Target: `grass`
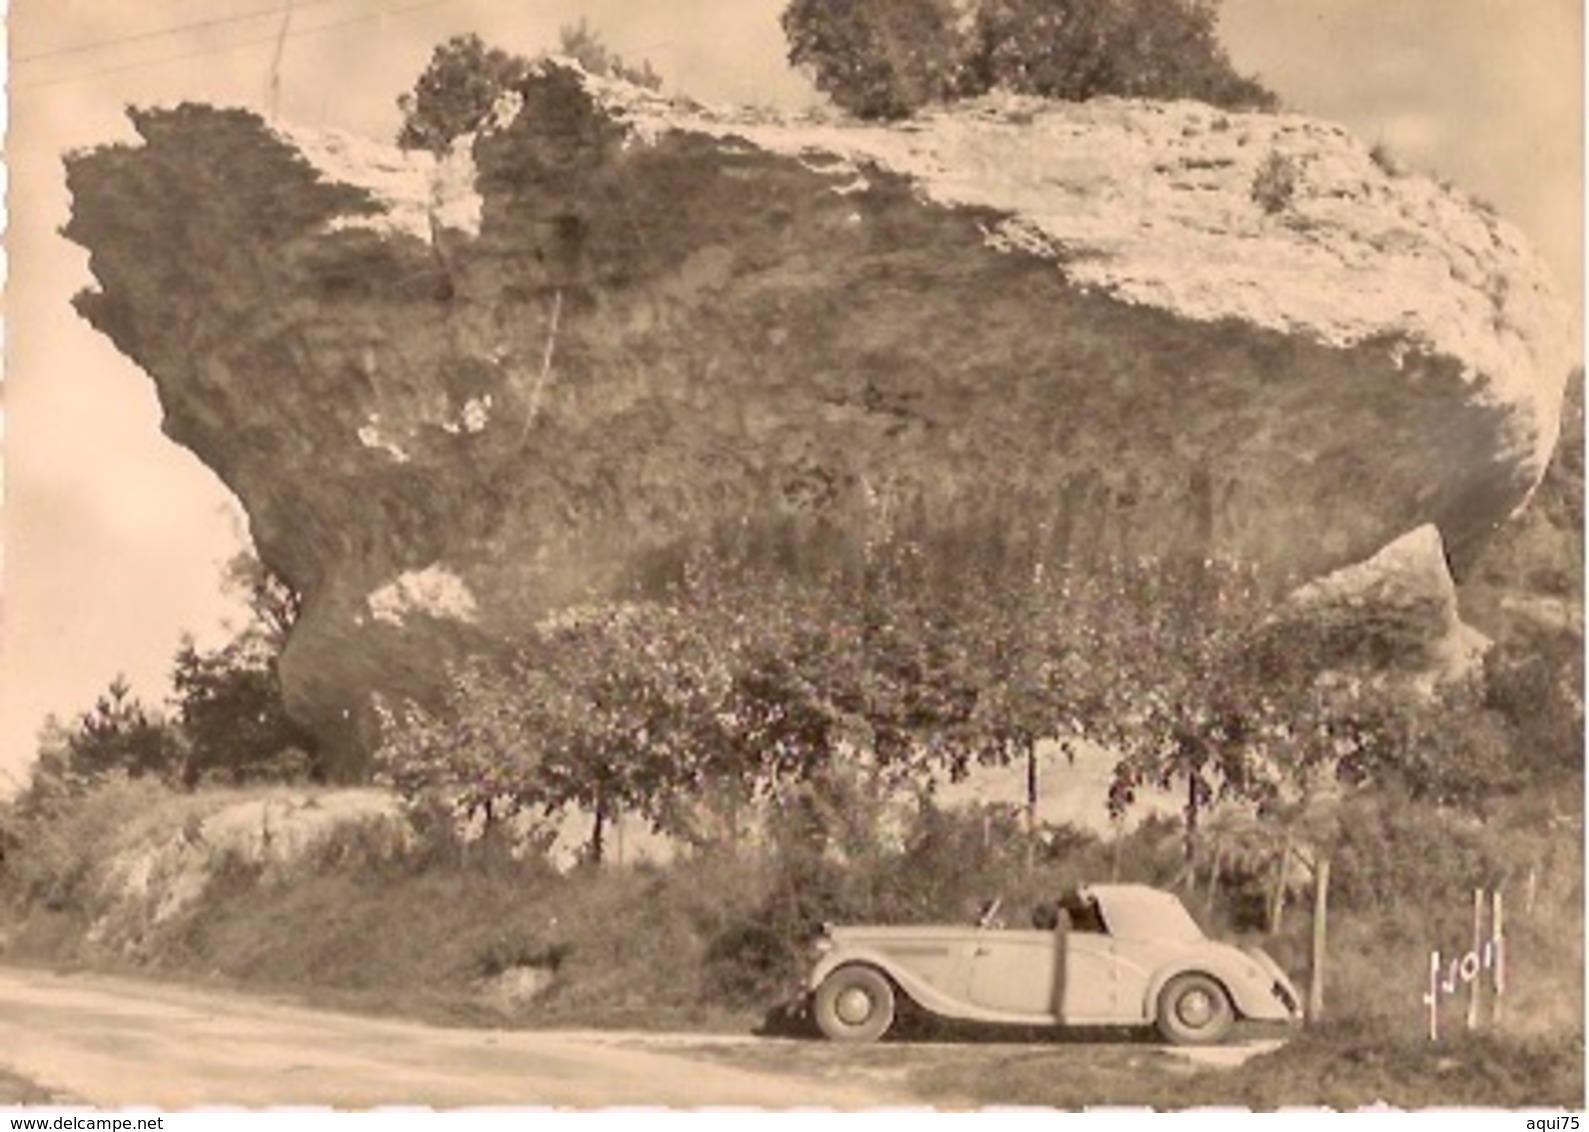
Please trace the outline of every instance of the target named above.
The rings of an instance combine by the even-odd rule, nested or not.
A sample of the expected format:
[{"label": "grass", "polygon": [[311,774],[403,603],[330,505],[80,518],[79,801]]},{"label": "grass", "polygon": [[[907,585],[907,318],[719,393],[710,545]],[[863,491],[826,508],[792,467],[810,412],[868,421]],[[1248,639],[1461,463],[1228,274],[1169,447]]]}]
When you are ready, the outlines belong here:
[{"label": "grass", "polygon": [[[1334,1023],[1294,1033],[1281,1048],[1255,1054],[1236,1068],[1217,1067],[1156,1044],[1147,1034],[1092,1033],[1076,1036],[1003,1032],[983,1027],[932,1028],[909,1042],[888,1041],[868,1046],[836,1045],[816,1040],[783,1043],[775,1060],[748,1043],[703,1047],[695,1053],[746,1068],[776,1069],[810,1078],[841,1080],[867,1079],[943,1107],[1038,1106],[1069,1110],[1103,1106],[1149,1107],[1166,1111],[1213,1105],[1273,1112],[1283,1107],[1323,1106],[1346,1112],[1378,1104],[1408,1109],[1454,1106],[1581,1108],[1583,1103],[1583,1045],[1581,1035],[1568,1033],[1532,1038],[1486,1033],[1464,1034],[1437,1044],[1360,1023]],[[1267,1030],[1238,1038],[1275,1037]]]},{"label": "grass", "polygon": [[1075,1073],[1072,1054],[1064,1047],[1022,1049],[975,1061],[950,1060],[914,1075],[909,1085],[930,1099],[967,1096],[985,1104],[1040,1105],[1071,1109],[1092,1105],[1130,1105],[1172,1110],[1201,1105],[1231,1105],[1262,1111],[1305,1105],[1351,1110],[1381,1103],[1404,1109],[1443,1106],[1558,1107],[1579,1108],[1583,1103],[1583,1044],[1581,1034],[1521,1040],[1482,1034],[1438,1045],[1399,1038],[1354,1026],[1327,1027],[1304,1032],[1276,1052],[1259,1054],[1235,1070],[1187,1068],[1180,1072],[1143,1072],[1146,1061],[1128,1059],[1103,1072]]}]

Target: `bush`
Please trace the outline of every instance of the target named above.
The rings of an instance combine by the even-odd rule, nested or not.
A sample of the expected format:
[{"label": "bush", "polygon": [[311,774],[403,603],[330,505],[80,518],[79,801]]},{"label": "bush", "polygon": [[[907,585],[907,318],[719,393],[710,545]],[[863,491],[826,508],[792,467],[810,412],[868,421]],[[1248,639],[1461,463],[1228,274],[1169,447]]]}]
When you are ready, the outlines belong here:
[{"label": "bush", "polygon": [[1105,95],[1166,100],[1189,98],[1230,109],[1273,109],[1277,98],[1256,80],[1236,73],[1217,37],[1218,4],[1208,0],[985,0],[977,6],[970,73],[972,89],[979,91],[996,87],[1053,98],[1081,101]]},{"label": "bush", "polygon": [[781,15],[792,65],[809,70],[818,89],[828,94],[838,106],[863,119],[894,119],[907,117],[928,104],[946,99],[956,88],[959,65],[955,7],[945,0],[793,0]]},{"label": "bush", "polygon": [[[476,34],[458,35],[435,48],[431,60],[412,88],[397,99],[404,120],[396,142],[402,149],[423,149],[439,155],[445,153],[455,139],[479,129],[490,117],[500,97],[521,85],[543,54],[532,60],[489,46]],[[619,79],[655,91],[663,82],[647,60],[633,67],[608,48],[597,33],[582,20],[577,26],[561,28],[559,53],[575,60],[590,74]]]},{"label": "bush", "polygon": [[456,36],[435,48],[430,62],[412,89],[398,99],[404,120],[396,142],[402,149],[423,149],[438,154],[445,153],[455,138],[478,129],[491,113],[499,97],[523,80],[529,69],[529,61],[488,45],[476,34]]},{"label": "bush", "polygon": [[1277,152],[1271,152],[1256,173],[1251,188],[1251,197],[1269,215],[1279,214],[1289,208],[1295,196],[1298,182],[1298,171],[1295,159]]},{"label": "bush", "polygon": [[[154,813],[172,819],[170,802],[177,796],[154,780],[112,774],[100,778],[77,793],[57,796],[42,804],[13,807],[6,823],[7,848],[0,871],[0,896],[21,914],[35,907],[89,919],[99,908],[98,884],[103,866],[136,837],[136,827]],[[172,827],[180,831],[183,822],[175,820]]]},{"label": "bush", "polygon": [[791,0],[782,17],[791,63],[810,72],[816,84],[842,108],[862,118],[903,118],[930,104],[998,89],[1076,101],[1107,95],[1159,99],[1192,98],[1231,109],[1273,109],[1278,99],[1255,79],[1237,74],[1217,37],[1217,4],[1212,0],[977,0],[968,22],[950,0]]}]

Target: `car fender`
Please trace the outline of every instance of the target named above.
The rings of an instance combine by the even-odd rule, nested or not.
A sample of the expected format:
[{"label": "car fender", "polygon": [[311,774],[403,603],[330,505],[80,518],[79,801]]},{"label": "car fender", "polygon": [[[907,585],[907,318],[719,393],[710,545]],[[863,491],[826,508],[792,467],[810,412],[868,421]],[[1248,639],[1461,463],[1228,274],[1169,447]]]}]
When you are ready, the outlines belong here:
[{"label": "car fender", "polygon": [[1201,973],[1216,979],[1226,990],[1240,1016],[1262,1020],[1290,1020],[1292,1015],[1273,993],[1274,977],[1258,962],[1231,945],[1209,942],[1181,953],[1158,968],[1147,981],[1143,1002],[1144,1016],[1151,1019],[1156,1015],[1159,995],[1170,980],[1183,973]]},{"label": "car fender", "polygon": [[862,947],[839,947],[822,957],[812,969],[807,986],[808,993],[813,994],[826,978],[841,967],[859,965],[875,968],[891,980],[899,990],[917,1005],[935,1014],[951,1018],[974,1019],[986,1017],[996,1019],[998,1015],[978,1010],[961,1000],[946,994],[879,950]]}]

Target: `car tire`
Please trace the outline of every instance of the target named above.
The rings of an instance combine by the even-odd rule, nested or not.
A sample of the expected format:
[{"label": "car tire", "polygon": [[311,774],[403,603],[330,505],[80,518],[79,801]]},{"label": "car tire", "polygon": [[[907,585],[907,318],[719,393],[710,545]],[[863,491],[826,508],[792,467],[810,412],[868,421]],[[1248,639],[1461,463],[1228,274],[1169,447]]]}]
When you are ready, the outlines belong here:
[{"label": "car tire", "polygon": [[839,968],[824,979],[814,995],[813,1012],[816,1023],[824,1035],[834,1041],[854,1043],[876,1041],[892,1027],[896,1013],[896,998],[893,986],[882,973],[872,967],[853,965]]},{"label": "car tire", "polygon": [[1156,1023],[1159,1033],[1170,1043],[1183,1045],[1216,1043],[1228,1036],[1235,1022],[1235,1011],[1227,991],[1216,979],[1201,973],[1189,972],[1175,976],[1166,983],[1157,998]]}]

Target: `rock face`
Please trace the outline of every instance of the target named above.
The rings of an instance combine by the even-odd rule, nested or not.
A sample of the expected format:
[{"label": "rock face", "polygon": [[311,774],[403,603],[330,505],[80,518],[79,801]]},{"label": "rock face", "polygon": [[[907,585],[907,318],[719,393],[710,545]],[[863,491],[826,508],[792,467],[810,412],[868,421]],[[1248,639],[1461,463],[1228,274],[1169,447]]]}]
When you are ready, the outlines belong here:
[{"label": "rock face", "polygon": [[1363,670],[1390,669],[1430,691],[1438,683],[1454,681],[1475,672],[1491,642],[1481,632],[1462,622],[1457,590],[1451,577],[1438,531],[1428,524],[1392,542],[1369,560],[1342,568],[1297,590],[1273,617],[1277,627],[1305,623],[1312,650],[1337,666]]},{"label": "rock face", "polygon": [[1572,345],[1568,315],[1512,227],[1425,179],[1390,175],[1340,129],[1293,116],[1226,114],[1198,104],[978,102],[890,128],[707,111],[550,65],[500,106],[496,123],[441,162],[340,136],[272,128],[251,114],[193,106],[133,113],[144,143],[72,155],[70,237],[88,248],[98,289],[80,296],[79,311],[155,379],[169,435],[198,454],[242,499],[261,556],[306,595],[306,612],[283,662],[291,706],[325,736],[352,738],[370,691],[423,694],[451,655],[504,646],[550,609],[620,585],[648,558],[718,525],[806,516],[848,525],[906,511],[932,531],[986,517],[1057,527],[1075,553],[1183,550],[1244,556],[1299,581],[1322,576],[1430,523],[1459,557],[1525,501],[1551,453]]},{"label": "rock face", "polygon": [[110,946],[129,954],[137,954],[150,931],[198,903],[212,881],[230,869],[257,870],[261,883],[281,883],[339,840],[356,841],[379,854],[394,855],[408,842],[411,832],[394,796],[376,790],[344,790],[304,796],[272,791],[249,797],[231,796],[202,810],[199,798],[184,827],[121,847],[97,866],[95,901],[97,916],[87,935],[89,942]]}]

